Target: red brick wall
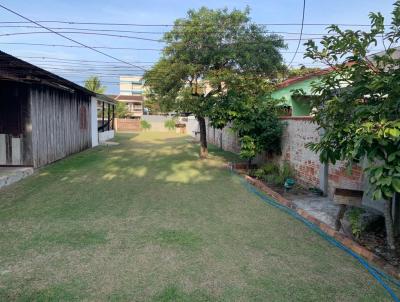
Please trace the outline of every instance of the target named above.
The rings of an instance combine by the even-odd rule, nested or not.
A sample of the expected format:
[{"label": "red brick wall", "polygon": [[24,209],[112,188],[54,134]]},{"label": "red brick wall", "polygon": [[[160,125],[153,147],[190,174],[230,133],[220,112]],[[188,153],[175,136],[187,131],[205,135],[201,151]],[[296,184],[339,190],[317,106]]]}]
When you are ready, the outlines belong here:
[{"label": "red brick wall", "polygon": [[[306,144],[310,142],[317,142],[320,138],[317,125],[313,123],[311,117],[283,117],[281,118],[286,124],[282,139],[282,156],[276,156],[272,159],[279,163],[283,163],[283,161],[289,161],[295,172],[297,182],[306,188],[311,187],[318,187],[322,189],[320,182],[321,165],[318,155],[306,147]],[[349,174],[345,162],[338,162],[334,165],[329,165],[328,174],[328,192],[331,197],[335,187],[351,189],[362,189],[362,175],[360,166],[354,166]],[[209,125],[207,128],[207,138],[210,143],[220,146],[220,134],[222,131],[222,146],[224,150],[239,153],[240,151],[239,141],[236,135],[227,127],[222,130],[214,129]],[[266,159],[260,156],[254,162],[264,161]]]},{"label": "red brick wall", "polygon": [[134,132],[141,131],[140,120],[141,119],[121,119],[117,118],[119,119],[115,119],[115,125],[116,131],[130,131]]},{"label": "red brick wall", "polygon": [[[295,171],[298,182],[306,187],[320,187],[320,182],[321,164],[318,155],[306,147],[306,143],[315,142],[320,138],[317,125],[313,123],[311,117],[283,117],[282,119],[286,124],[282,140],[282,156],[274,158],[279,162],[289,161]],[[329,165],[328,174],[328,187],[329,195],[332,195],[334,188],[338,187],[352,189],[362,189],[362,172],[360,166],[354,166],[349,172],[344,162],[338,162],[334,165]]]}]

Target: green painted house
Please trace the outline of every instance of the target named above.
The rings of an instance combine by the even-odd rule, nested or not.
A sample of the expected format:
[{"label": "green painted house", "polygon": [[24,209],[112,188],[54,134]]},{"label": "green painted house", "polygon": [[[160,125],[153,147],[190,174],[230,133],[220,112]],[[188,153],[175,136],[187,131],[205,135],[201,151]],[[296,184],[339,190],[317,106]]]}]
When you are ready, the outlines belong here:
[{"label": "green painted house", "polygon": [[[272,97],[276,99],[284,99],[283,104],[289,106],[291,109],[291,116],[309,116],[312,110],[310,102],[310,98],[312,97],[311,88],[311,83],[317,81],[319,77],[329,72],[330,70],[325,69],[302,76],[289,79],[277,85],[276,90],[272,93]],[[302,89],[306,95],[296,95],[295,90]]]}]

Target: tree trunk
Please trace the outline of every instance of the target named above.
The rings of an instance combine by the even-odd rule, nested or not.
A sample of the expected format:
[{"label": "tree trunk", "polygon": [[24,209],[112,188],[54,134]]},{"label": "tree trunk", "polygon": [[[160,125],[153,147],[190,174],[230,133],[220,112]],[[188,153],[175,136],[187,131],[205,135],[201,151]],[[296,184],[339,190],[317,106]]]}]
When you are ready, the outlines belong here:
[{"label": "tree trunk", "polygon": [[207,142],[206,131],[206,127],[205,118],[203,117],[197,117],[198,123],[199,123],[200,137],[200,158],[202,159],[207,158],[208,154]]},{"label": "tree trunk", "polygon": [[385,225],[386,231],[387,243],[390,249],[393,250],[395,249],[395,245],[394,230],[392,212],[392,201],[393,200],[389,199],[385,201],[384,209]]},{"label": "tree trunk", "polygon": [[249,172],[251,168],[252,160],[253,159],[249,158],[247,164],[247,168],[248,172]]},{"label": "tree trunk", "polygon": [[394,229],[394,236],[397,237],[400,233],[400,195],[399,193],[395,193],[393,199],[392,209],[392,213]]}]

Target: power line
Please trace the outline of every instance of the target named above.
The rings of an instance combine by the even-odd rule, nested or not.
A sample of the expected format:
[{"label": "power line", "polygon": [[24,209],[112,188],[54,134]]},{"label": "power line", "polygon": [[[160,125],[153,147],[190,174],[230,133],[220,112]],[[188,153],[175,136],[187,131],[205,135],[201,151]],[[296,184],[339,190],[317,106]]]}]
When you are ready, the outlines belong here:
[{"label": "power line", "polygon": [[[128,23],[124,23],[102,22],[85,22],[71,21],[49,20],[38,20],[33,22],[36,24],[39,23],[56,23],[60,24],[81,25],[93,25],[116,26],[122,26],[145,27],[175,27],[173,26],[180,27],[191,26],[196,27],[196,25],[190,24],[177,24],[179,25],[171,24],[150,24]],[[369,27],[372,25],[368,24],[346,23],[337,23],[334,22],[330,23],[254,23],[255,25],[266,26],[300,26],[298,25],[307,26],[329,26],[333,24],[340,26],[349,27]],[[16,21],[1,21],[0,24],[25,24],[30,22]],[[390,24],[386,24],[383,26],[391,26]],[[204,25],[198,25],[199,28]]]},{"label": "power line", "polygon": [[101,54],[105,56],[125,64],[142,69],[141,67],[131,64],[123,60],[117,58],[104,52],[89,46],[78,41],[68,37],[53,30],[43,25],[24,16],[13,10],[12,10],[1,4],[0,3],[0,7],[18,16],[47,30],[72,42],[80,45],[91,50]]},{"label": "power line", "polygon": [[[107,36],[111,37],[124,38],[142,40],[156,42],[161,42],[161,43],[165,42],[164,40],[141,37],[124,35],[111,34],[103,33],[89,32],[69,31],[50,31],[52,32],[45,31],[39,32],[41,31],[34,31],[32,32],[24,32],[8,33],[0,34],[0,37],[5,36],[16,36],[20,35],[41,34],[47,34],[56,33],[64,37],[66,37],[60,34],[71,34],[92,35]],[[79,41],[79,44],[84,45],[80,43]]]},{"label": "power line", "polygon": [[[105,32],[127,33],[144,34],[156,34],[161,35],[166,33],[169,31],[138,31],[126,30],[108,29],[100,28],[102,29],[92,28],[70,27],[48,27],[54,30],[77,30],[82,31]],[[42,27],[37,26],[26,25],[0,25],[0,28],[34,28],[38,29]],[[299,32],[275,31],[266,30],[261,32],[263,33],[276,34],[299,35]],[[303,35],[318,36],[322,36],[328,33],[303,33]],[[223,33],[223,31],[200,31],[196,30],[195,33]]]},{"label": "power line", "polygon": [[[115,64],[115,62],[109,61],[90,60],[75,59],[61,58],[54,57],[40,56],[22,56],[23,58],[32,59],[52,60],[68,61],[75,62],[85,62],[102,63],[106,63]],[[156,62],[154,61],[129,61],[132,63],[149,63],[151,64]]]},{"label": "power line", "polygon": [[304,25],[305,11],[306,4],[306,0],[303,0],[302,18],[300,34],[298,41],[297,47],[295,52],[288,66],[288,68],[290,68],[296,56],[300,46],[302,39]]},{"label": "power line", "polygon": [[[7,45],[17,45],[38,46],[59,47],[70,48],[85,48],[84,46],[76,45],[55,44],[37,43],[17,42],[0,42],[0,44]],[[148,51],[162,51],[162,49],[150,48],[139,48],[123,47],[119,47],[99,46],[90,46],[91,48],[98,49],[102,49],[123,50],[127,50]]]},{"label": "power line", "polygon": [[[125,35],[112,34],[102,33],[90,32],[68,31],[58,31],[57,34],[75,34],[90,35],[107,36],[111,37],[122,38],[142,40],[154,42],[163,43],[168,41],[161,39],[156,39],[141,37]],[[45,34],[54,33],[54,31],[50,32],[46,31],[33,31],[31,32],[24,32],[6,33],[0,34],[0,37],[9,36],[29,35],[34,34]],[[224,45],[247,44],[264,44],[265,42],[244,41],[244,42],[229,43]],[[323,37],[315,37],[311,38],[300,39],[305,41],[308,40],[319,40]],[[282,40],[287,41],[298,41],[298,38],[282,38]]]}]

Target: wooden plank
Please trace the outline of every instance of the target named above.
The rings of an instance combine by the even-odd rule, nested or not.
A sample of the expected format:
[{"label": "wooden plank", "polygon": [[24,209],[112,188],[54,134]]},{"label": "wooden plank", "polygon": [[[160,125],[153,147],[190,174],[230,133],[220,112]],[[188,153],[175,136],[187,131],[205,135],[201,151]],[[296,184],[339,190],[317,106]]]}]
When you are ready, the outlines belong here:
[{"label": "wooden plank", "polygon": [[86,119],[86,126],[89,119],[90,103],[90,96],[79,93],[71,93],[44,86],[36,85],[32,87],[31,95],[32,97],[32,135],[34,154],[34,166],[39,167],[90,147],[91,141],[91,134],[89,125],[81,128],[80,118]]},{"label": "wooden plank", "polygon": [[6,134],[6,152],[6,165],[11,165],[12,163],[12,146],[11,142],[12,136],[10,134]]},{"label": "wooden plank", "polygon": [[14,165],[20,165],[24,164],[22,163],[21,144],[21,138],[17,138],[13,137],[11,139],[11,154],[12,152],[11,159],[11,164]]},{"label": "wooden plank", "polygon": [[6,135],[4,134],[0,134],[0,165],[6,165]]}]

